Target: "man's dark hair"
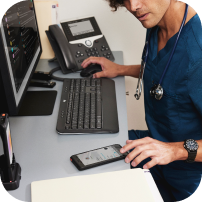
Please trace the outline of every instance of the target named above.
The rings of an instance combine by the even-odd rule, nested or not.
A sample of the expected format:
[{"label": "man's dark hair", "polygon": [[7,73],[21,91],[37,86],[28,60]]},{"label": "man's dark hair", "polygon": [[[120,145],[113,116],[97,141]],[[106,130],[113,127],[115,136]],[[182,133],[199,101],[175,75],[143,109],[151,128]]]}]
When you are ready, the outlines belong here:
[{"label": "man's dark hair", "polygon": [[114,10],[112,11],[117,11],[117,8],[120,7],[124,6],[124,5],[123,1],[125,0],[106,0],[109,2],[110,8],[111,6]]}]

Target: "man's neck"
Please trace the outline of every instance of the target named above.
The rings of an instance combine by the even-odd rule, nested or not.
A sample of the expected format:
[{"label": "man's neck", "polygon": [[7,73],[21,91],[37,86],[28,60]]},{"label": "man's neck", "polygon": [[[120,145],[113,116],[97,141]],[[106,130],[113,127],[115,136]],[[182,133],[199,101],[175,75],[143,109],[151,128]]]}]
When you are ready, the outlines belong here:
[{"label": "man's neck", "polygon": [[[159,37],[166,41],[168,40],[174,35],[178,32],[182,22],[184,16],[186,5],[185,3],[178,1],[171,1],[171,3],[168,9],[165,14],[161,20],[158,24],[159,28]],[[189,6],[187,18],[185,23],[186,23],[197,13]]]}]

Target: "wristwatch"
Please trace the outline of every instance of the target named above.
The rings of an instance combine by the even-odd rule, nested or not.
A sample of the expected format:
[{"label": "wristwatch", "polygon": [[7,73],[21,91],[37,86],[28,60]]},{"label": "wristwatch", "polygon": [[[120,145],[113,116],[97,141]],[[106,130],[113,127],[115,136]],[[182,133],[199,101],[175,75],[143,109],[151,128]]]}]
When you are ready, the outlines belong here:
[{"label": "wristwatch", "polygon": [[186,139],[184,142],[184,147],[188,152],[188,157],[186,161],[186,162],[191,163],[193,163],[195,160],[197,152],[198,147],[199,147],[197,142],[193,139]]}]

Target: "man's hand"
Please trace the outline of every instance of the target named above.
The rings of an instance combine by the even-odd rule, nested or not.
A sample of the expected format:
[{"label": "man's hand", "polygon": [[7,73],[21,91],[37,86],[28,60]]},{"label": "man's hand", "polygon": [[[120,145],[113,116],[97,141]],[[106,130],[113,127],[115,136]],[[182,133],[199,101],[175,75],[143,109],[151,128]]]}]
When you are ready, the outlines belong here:
[{"label": "man's hand", "polygon": [[95,73],[93,76],[93,78],[99,78],[103,77],[112,78],[119,76],[119,72],[121,71],[121,65],[119,65],[115,63],[114,63],[107,59],[103,57],[91,57],[87,59],[83,61],[84,62],[80,65],[84,68],[85,68],[92,63],[100,64],[102,68],[102,72]]},{"label": "man's hand", "polygon": [[141,139],[135,140],[127,140],[126,143],[127,143],[119,152],[124,153],[134,148],[134,150],[128,154],[126,158],[125,157],[125,162],[128,163],[132,161],[132,166],[136,166],[145,159],[149,157],[151,158],[151,161],[150,161],[143,166],[144,169],[148,169],[158,164],[159,165],[165,165],[177,160],[186,160],[188,156],[188,152],[184,149],[183,144],[183,142],[181,142],[167,143],[156,140],[149,137],[146,137]]}]

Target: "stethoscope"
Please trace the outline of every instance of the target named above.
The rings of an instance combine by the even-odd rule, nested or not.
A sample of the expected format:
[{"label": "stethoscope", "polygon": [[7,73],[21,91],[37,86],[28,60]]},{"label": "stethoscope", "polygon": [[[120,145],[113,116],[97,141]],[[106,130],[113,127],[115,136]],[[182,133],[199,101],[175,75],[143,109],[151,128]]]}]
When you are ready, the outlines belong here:
[{"label": "stethoscope", "polygon": [[[171,61],[175,51],[180,36],[186,20],[188,12],[188,6],[186,3],[186,8],[183,20],[177,37],[172,51],[169,59],[164,70],[159,82],[159,84],[155,84],[151,89],[150,91],[150,95],[156,99],[159,100],[163,97],[163,87],[161,86],[162,82],[163,79]],[[143,79],[145,67],[146,67],[146,63],[148,58],[149,49],[149,45],[152,31],[152,29],[149,34],[148,40],[146,41],[145,46],[143,50],[142,60],[141,65],[138,82],[136,90],[136,94],[134,95],[137,100],[139,100],[140,97],[142,92]]]}]

